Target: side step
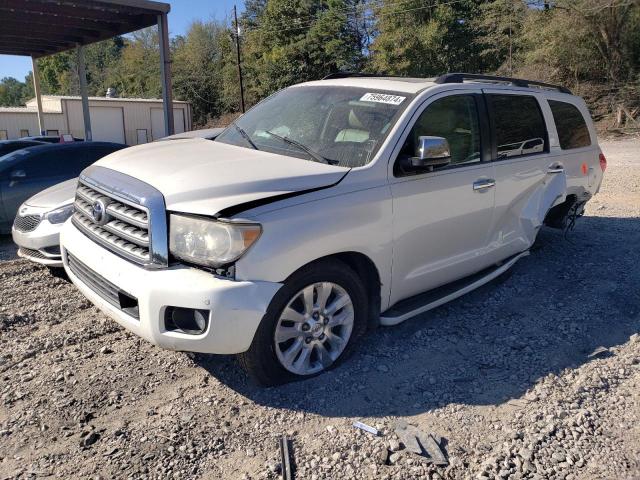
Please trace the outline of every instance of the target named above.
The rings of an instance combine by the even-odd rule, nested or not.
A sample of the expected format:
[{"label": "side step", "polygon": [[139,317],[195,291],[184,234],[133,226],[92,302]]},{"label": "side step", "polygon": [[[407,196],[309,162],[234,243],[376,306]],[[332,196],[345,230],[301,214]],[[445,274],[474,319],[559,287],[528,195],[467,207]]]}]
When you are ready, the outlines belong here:
[{"label": "side step", "polygon": [[386,326],[396,325],[412,317],[442,305],[463,295],[485,284],[499,276],[513,266],[522,257],[529,255],[528,250],[508,258],[499,265],[487,268],[475,274],[423,293],[414,296],[399,302],[381,314],[380,324]]}]

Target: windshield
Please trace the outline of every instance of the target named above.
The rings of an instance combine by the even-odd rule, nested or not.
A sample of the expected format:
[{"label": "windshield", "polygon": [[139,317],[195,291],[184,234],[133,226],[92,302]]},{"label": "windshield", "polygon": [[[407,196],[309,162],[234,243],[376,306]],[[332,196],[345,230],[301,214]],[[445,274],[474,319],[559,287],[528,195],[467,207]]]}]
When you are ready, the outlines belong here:
[{"label": "windshield", "polygon": [[272,152],[304,159],[348,167],[358,167],[368,164],[378,150],[400,114],[410,102],[411,95],[404,93],[371,90],[360,88],[337,86],[305,86],[285,89],[262,101],[226,129],[215,141]]}]

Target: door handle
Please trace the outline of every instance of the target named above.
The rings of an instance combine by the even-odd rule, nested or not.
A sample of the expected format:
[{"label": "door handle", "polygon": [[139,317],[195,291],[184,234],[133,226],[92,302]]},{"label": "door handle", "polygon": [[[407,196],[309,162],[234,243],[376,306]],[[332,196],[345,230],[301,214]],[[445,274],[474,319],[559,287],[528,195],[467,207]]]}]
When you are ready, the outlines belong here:
[{"label": "door handle", "polygon": [[493,179],[478,179],[480,180],[476,180],[473,184],[473,190],[476,191],[484,191],[495,186],[495,180]]},{"label": "door handle", "polygon": [[547,172],[549,174],[563,173],[564,171],[564,169],[562,165],[558,164],[553,164],[548,167]]}]

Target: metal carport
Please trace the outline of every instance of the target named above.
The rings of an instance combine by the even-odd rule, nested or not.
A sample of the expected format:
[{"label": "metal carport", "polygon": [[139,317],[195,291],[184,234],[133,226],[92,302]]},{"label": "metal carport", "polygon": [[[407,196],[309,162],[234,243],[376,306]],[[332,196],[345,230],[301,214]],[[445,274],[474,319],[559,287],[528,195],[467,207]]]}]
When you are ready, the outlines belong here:
[{"label": "metal carport", "polygon": [[32,56],[34,86],[37,102],[39,127],[43,135],[44,123],[38,72],[35,59],[76,48],[78,58],[78,73],[80,81],[80,94],[82,99],[86,141],[92,139],[83,50],[83,46],[154,25],[158,25],[159,37],[165,131],[167,135],[174,134],[172,88],[167,15],[170,10],[169,4],[146,0],[0,0],[0,54]]}]

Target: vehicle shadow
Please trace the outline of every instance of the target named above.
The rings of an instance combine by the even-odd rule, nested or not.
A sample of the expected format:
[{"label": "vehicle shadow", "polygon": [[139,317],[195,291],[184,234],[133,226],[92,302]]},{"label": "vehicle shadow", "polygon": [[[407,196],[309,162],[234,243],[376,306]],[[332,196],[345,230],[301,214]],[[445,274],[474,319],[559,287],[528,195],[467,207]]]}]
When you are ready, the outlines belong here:
[{"label": "vehicle shadow", "polygon": [[11,235],[0,234],[0,261],[11,260],[18,258],[17,255],[17,247],[13,241]]},{"label": "vehicle shadow", "polygon": [[380,328],[368,335],[351,358],[335,369],[319,377],[274,388],[263,388],[249,381],[232,357],[196,355],[194,361],[224,384],[259,404],[330,416],[359,417],[395,415],[408,416],[451,403],[471,405],[496,405],[521,396],[542,377],[591,361],[590,354],[598,347],[608,348],[625,343],[631,334],[640,331],[640,275],[637,247],[640,243],[640,223],[637,218],[583,217],[566,240],[559,231],[543,229],[530,256],[518,262],[511,274],[437,309],[390,328]]}]

